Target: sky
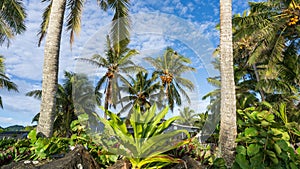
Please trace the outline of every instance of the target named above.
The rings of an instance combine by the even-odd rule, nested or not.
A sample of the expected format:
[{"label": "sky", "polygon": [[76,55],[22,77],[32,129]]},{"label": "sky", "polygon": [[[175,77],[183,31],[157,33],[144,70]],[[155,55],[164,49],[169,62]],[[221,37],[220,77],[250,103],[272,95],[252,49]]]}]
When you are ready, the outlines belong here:
[{"label": "sky", "polygon": [[[195,110],[199,113],[204,112],[209,100],[201,100],[202,96],[213,89],[206,81],[207,77],[219,75],[217,71],[213,69],[211,62],[215,59],[212,54],[213,50],[217,47],[219,40],[219,33],[215,28],[219,21],[219,0],[167,0],[163,1],[159,0],[144,1],[140,0],[131,0],[130,13],[132,24],[130,48],[136,49],[141,53],[134,58],[135,63],[149,68],[151,67],[144,62],[143,58],[148,56],[155,57],[162,54],[166,47],[170,46],[181,54],[190,58],[192,62],[192,66],[196,68],[196,72],[185,74],[185,76],[196,84],[195,90],[189,93],[192,102],[189,106],[186,102],[181,106],[188,106]],[[4,109],[0,110],[0,126],[5,127],[17,124],[20,125],[31,125],[31,119],[40,111],[40,100],[25,96],[27,92],[41,88],[44,42],[38,47],[38,38],[37,33],[40,26],[43,11],[48,3],[41,3],[40,0],[24,0],[24,4],[27,12],[26,24],[27,28],[26,32],[14,38],[8,48],[4,45],[0,46],[0,54],[5,57],[6,71],[7,75],[13,82],[17,84],[19,92],[9,92],[0,88],[0,95],[2,98]],[[89,57],[94,53],[104,54],[105,35],[109,32],[110,24],[112,17],[112,11],[104,12],[97,5],[96,0],[93,1],[89,0],[85,2],[82,17],[82,26],[80,35],[75,37],[75,43],[70,47],[68,34],[64,29],[62,39],[59,66],[59,81],[63,80],[63,74],[64,70],[76,72],[84,72],[88,70],[93,75],[91,81],[97,81],[97,77],[103,75],[104,70],[95,69],[90,65],[79,63],[74,59],[80,57]],[[242,13],[248,6],[247,0],[233,0],[233,13]],[[176,109],[172,115],[177,114],[180,107],[176,107]]]}]

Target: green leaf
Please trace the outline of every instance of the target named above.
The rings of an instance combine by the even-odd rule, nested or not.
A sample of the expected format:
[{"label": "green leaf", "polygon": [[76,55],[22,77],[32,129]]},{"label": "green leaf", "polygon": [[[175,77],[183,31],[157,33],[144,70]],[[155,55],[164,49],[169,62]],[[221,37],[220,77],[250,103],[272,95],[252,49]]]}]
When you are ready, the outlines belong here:
[{"label": "green leaf", "polygon": [[268,114],[266,114],[265,119],[269,122],[274,122],[274,120],[275,116],[272,114],[268,112]]},{"label": "green leaf", "polygon": [[241,145],[237,146],[236,151],[238,154],[247,155],[246,152],[246,148],[243,146],[239,146]]},{"label": "green leaf", "polygon": [[29,132],[27,137],[30,139],[31,144],[34,144],[35,143],[37,139],[36,134],[36,130],[34,130],[36,129],[32,130]]},{"label": "green leaf", "polygon": [[270,125],[270,123],[265,120],[262,120],[261,122],[261,126],[266,127]]},{"label": "green leaf", "polygon": [[249,157],[256,155],[260,150],[261,146],[257,144],[250,144],[247,148],[247,152],[248,156],[251,156]]},{"label": "green leaf", "polygon": [[224,159],[222,158],[218,158],[214,160],[213,164],[214,168],[222,169],[226,169],[226,164]]},{"label": "green leaf", "polygon": [[242,169],[249,169],[250,168],[249,161],[247,160],[245,155],[241,154],[237,154],[236,157],[236,159],[235,160]]},{"label": "green leaf", "polygon": [[251,168],[255,169],[264,168],[263,165],[263,155],[261,152],[257,154],[250,158],[250,160]]},{"label": "green leaf", "polygon": [[299,146],[296,150],[299,155],[300,153],[300,148]]},{"label": "green leaf", "polygon": [[257,136],[258,135],[258,131],[254,128],[252,127],[248,127],[250,128],[246,128],[245,131],[245,135],[246,137]]},{"label": "green leaf", "polygon": [[273,163],[278,164],[279,162],[279,161],[276,155],[273,151],[267,150],[266,151],[266,152],[269,157],[272,161]]},{"label": "green leaf", "polygon": [[288,141],[290,140],[289,134],[286,132],[280,129],[275,128],[271,128],[271,129],[273,132],[275,136],[280,136],[281,138],[282,139]]},{"label": "green leaf", "polygon": [[276,152],[278,155],[281,154],[282,151],[279,145],[275,143],[274,146],[274,148]]},{"label": "green leaf", "polygon": [[290,162],[289,164],[291,168],[292,169],[298,169],[297,165],[293,162]]},{"label": "green leaf", "polygon": [[89,117],[87,113],[82,113],[84,114],[80,114],[78,117],[78,121],[80,122],[84,122],[88,121]]}]

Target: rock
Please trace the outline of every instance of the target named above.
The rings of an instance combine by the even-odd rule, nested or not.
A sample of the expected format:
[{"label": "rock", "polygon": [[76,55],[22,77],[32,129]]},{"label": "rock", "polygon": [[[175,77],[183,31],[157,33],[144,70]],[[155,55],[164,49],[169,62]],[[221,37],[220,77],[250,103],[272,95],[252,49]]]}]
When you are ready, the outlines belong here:
[{"label": "rock", "polygon": [[83,146],[78,146],[72,151],[68,153],[65,157],[48,162],[43,164],[44,163],[39,163],[35,166],[32,162],[28,164],[25,164],[24,161],[11,163],[11,164],[1,167],[1,169],[100,169],[100,167],[96,161],[93,158],[85,149]]},{"label": "rock", "polygon": [[201,167],[200,163],[195,160],[192,158],[188,156],[185,156],[181,159],[185,162],[181,163],[180,163],[171,168],[172,169],[201,169],[205,167]]}]

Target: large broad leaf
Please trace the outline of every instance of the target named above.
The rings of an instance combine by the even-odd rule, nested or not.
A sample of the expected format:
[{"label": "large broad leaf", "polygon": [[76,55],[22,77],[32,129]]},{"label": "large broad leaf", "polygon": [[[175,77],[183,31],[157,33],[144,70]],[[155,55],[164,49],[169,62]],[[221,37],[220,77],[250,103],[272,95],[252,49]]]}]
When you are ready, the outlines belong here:
[{"label": "large broad leaf", "polygon": [[248,137],[253,137],[258,135],[258,131],[254,128],[252,127],[248,127],[250,128],[246,128],[245,131],[245,136]]},{"label": "large broad leaf", "polygon": [[[151,125],[149,129],[149,132],[145,135],[146,137],[147,138],[151,136],[153,136],[161,133],[158,130],[158,125],[162,120],[164,118],[168,111],[168,107],[166,107],[166,108],[162,110],[159,114],[156,115],[151,123]],[[156,105],[153,106],[149,109],[148,113],[151,112],[155,112],[156,110]],[[171,123],[170,124],[165,128],[169,127],[169,126]],[[164,128],[163,130],[165,130]]]},{"label": "large broad leaf", "polygon": [[265,167],[263,165],[263,152],[262,154],[261,152],[257,154],[250,158],[250,160],[251,168],[260,169],[264,169]]},{"label": "large broad leaf", "polygon": [[280,136],[280,138],[286,141],[289,141],[290,139],[290,137],[288,133],[280,129],[275,128],[271,128],[272,133],[273,131],[274,136]]},{"label": "large broad leaf", "polygon": [[185,133],[189,138],[189,133],[185,130],[176,130],[174,131],[165,133],[151,137],[143,142],[141,149],[141,155],[144,157],[149,157],[158,155],[165,152],[173,149],[187,143],[188,141],[189,140],[183,141],[179,141],[178,143],[178,139],[174,139],[175,136],[180,136],[180,134]]},{"label": "large broad leaf", "polygon": [[250,144],[247,148],[247,152],[248,156],[251,156],[249,157],[256,155],[260,150],[261,146],[257,144]]},{"label": "large broad leaf", "polygon": [[237,154],[241,154],[246,156],[247,155],[246,152],[246,148],[243,146],[237,146],[236,150]]},{"label": "large broad leaf", "polygon": [[242,169],[250,169],[249,163],[248,160],[247,160],[245,155],[241,154],[237,154],[236,157],[236,159],[235,160]]}]

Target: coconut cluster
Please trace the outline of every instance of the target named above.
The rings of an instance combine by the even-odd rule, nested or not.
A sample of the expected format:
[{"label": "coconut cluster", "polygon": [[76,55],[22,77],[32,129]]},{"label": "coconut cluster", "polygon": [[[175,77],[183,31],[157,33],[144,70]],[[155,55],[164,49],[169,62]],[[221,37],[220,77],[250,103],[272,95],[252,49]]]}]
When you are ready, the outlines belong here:
[{"label": "coconut cluster", "polygon": [[296,14],[294,17],[290,18],[289,23],[288,21],[288,26],[295,25],[296,25],[299,20],[299,18]]},{"label": "coconut cluster", "polygon": [[113,78],[114,77],[114,73],[111,72],[107,72],[106,75],[108,78]]},{"label": "coconut cluster", "polygon": [[168,84],[172,82],[173,78],[173,75],[171,73],[167,73],[167,74],[160,76],[161,80],[162,80],[163,84],[168,83]]}]

